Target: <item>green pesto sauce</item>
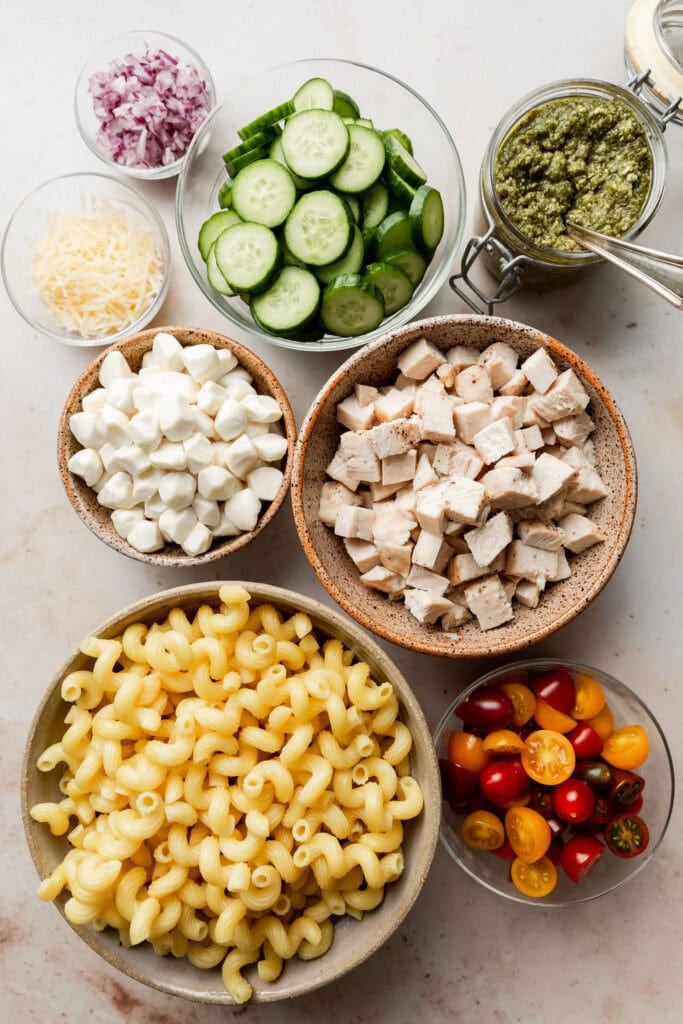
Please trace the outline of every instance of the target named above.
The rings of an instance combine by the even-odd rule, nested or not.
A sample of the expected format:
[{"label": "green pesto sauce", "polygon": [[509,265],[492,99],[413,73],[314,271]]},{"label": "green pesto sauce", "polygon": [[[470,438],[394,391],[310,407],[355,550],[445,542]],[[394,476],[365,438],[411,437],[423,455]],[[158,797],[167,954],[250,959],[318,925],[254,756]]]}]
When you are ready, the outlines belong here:
[{"label": "green pesto sauce", "polygon": [[536,244],[562,251],[578,251],[582,249],[566,233],[566,221],[570,220],[615,237],[621,236],[636,223],[648,197],[652,178],[652,154],[644,129],[630,109],[620,101],[578,95],[546,102],[525,114],[510,131],[499,150],[495,165],[495,186],[502,208],[516,228]]}]

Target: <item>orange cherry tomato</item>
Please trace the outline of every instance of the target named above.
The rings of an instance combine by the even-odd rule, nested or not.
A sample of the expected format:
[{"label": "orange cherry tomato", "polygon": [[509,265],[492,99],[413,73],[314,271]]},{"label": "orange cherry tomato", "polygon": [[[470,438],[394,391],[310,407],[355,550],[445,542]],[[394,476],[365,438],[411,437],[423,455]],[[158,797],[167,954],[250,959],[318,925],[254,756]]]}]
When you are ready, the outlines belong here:
[{"label": "orange cherry tomato", "polygon": [[541,898],[553,891],[557,882],[557,871],[551,860],[546,855],[534,863],[528,864],[518,858],[511,864],[511,879],[518,890],[528,897]]},{"label": "orange cherry tomato", "polygon": [[585,720],[592,726],[604,742],[614,730],[614,718],[609,706],[605,703],[600,711],[593,717]]},{"label": "orange cherry tomato", "polygon": [[474,734],[461,731],[453,731],[449,737],[447,758],[449,762],[459,765],[476,774],[480,773],[489,761],[488,754],[484,751],[482,739]]},{"label": "orange cherry tomato", "polygon": [[592,677],[578,673],[574,679],[576,695],[574,705],[571,711],[572,717],[579,720],[591,719],[600,713],[605,704],[605,694],[601,685]]},{"label": "orange cherry tomato", "polygon": [[502,805],[500,805],[506,809],[525,806],[531,802],[532,796],[531,792],[529,789],[527,792],[512,800]]},{"label": "orange cherry tomato", "polygon": [[524,673],[524,681],[518,680],[506,680],[500,687],[509,697],[512,702],[514,710],[513,725],[520,727],[530,720],[534,713],[536,698],[532,690],[526,684],[526,673]]},{"label": "orange cherry tomato", "polygon": [[557,785],[570,777],[574,770],[576,759],[574,749],[566,736],[552,730],[538,730],[527,736],[521,759],[525,771],[533,781],[547,785]]},{"label": "orange cherry tomato", "polygon": [[554,708],[541,697],[537,697],[534,715],[536,721],[540,728],[546,730],[551,730],[563,734],[570,732],[576,726],[576,722],[573,718]]},{"label": "orange cherry tomato", "polygon": [[630,771],[642,765],[649,755],[649,743],[646,731],[639,725],[626,725],[617,729],[606,739],[602,753],[602,757],[611,765],[616,768]]},{"label": "orange cherry tomato", "polygon": [[509,841],[517,857],[526,863],[531,864],[545,855],[551,843],[552,833],[547,821],[541,814],[532,808],[524,806],[510,808],[505,814],[505,830]]},{"label": "orange cherry tomato", "polygon": [[510,730],[503,729],[492,732],[485,737],[482,744],[484,751],[497,755],[508,754],[517,754],[521,752],[524,746],[524,742],[518,734]]},{"label": "orange cherry tomato", "polygon": [[464,817],[461,826],[461,834],[463,841],[467,846],[481,850],[493,851],[499,849],[505,843],[505,830],[502,822],[494,813],[484,810],[476,810]]}]

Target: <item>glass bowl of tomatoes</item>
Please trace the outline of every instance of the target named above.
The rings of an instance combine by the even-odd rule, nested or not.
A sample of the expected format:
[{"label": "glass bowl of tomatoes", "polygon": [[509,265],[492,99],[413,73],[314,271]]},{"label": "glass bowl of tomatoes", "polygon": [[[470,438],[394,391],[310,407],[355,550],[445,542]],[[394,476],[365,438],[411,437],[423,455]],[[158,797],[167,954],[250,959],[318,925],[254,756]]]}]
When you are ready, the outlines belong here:
[{"label": "glass bowl of tomatoes", "polygon": [[674,772],[668,744],[659,724],[642,700],[619,680],[596,668],[568,660],[530,659],[509,664],[489,672],[466,689],[446,711],[433,736],[441,768],[443,797],[441,841],[455,862],[482,885],[517,902],[546,906],[562,906],[591,900],[617,888],[635,876],[653,856],[666,831],[673,806]]}]

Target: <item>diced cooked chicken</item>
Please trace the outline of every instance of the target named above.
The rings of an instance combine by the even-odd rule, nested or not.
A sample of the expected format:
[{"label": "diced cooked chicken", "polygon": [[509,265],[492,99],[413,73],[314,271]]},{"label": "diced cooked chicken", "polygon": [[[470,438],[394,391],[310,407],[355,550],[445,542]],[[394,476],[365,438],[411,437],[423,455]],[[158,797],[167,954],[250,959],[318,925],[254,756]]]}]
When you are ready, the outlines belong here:
[{"label": "diced cooked chicken", "polygon": [[422,566],[413,564],[406,581],[409,586],[438,594],[439,596],[443,596],[450,585],[448,578],[440,575]]},{"label": "diced cooked chicken", "polygon": [[490,408],[490,416],[492,420],[499,420],[508,417],[511,421],[513,429],[517,429],[522,428],[526,406],[526,398],[522,397],[508,396],[498,396],[493,399]]},{"label": "diced cooked chicken", "polygon": [[491,422],[489,405],[478,401],[472,401],[456,407],[453,414],[458,436],[465,444],[471,444],[474,437],[477,433]]},{"label": "diced cooked chicken", "polygon": [[446,515],[450,519],[469,524],[478,524],[479,518],[486,504],[486,491],[483,485],[466,477],[453,476],[445,480],[441,484]]},{"label": "diced cooked chicken", "polygon": [[372,449],[379,459],[383,459],[389,456],[402,454],[415,447],[421,438],[421,424],[419,418],[411,417],[381,424],[370,429],[367,434]]},{"label": "diced cooked chicken", "polygon": [[571,570],[564,549],[560,549],[557,553],[558,557],[558,565],[556,573],[552,576],[548,576],[548,582],[552,583],[561,581],[570,577],[571,575]]},{"label": "diced cooked chicken", "polygon": [[521,369],[536,392],[542,395],[548,391],[558,376],[558,371],[552,359],[544,348],[539,348],[521,364]]},{"label": "diced cooked chicken", "polygon": [[347,431],[340,436],[340,451],[346,462],[347,468],[346,472],[350,479],[360,482],[380,482],[382,473],[380,461],[373,451],[369,441],[369,432]]},{"label": "diced cooked chicken", "polygon": [[520,577],[537,582],[539,577],[547,580],[557,572],[558,564],[558,556],[556,551],[549,551],[527,545],[519,540],[513,540],[506,551],[505,574],[512,577]]},{"label": "diced cooked chicken", "polygon": [[358,403],[362,408],[373,404],[375,400],[379,397],[379,392],[377,388],[368,385],[356,384],[354,389],[356,398]]},{"label": "diced cooked chicken", "polygon": [[458,628],[472,619],[472,614],[466,606],[455,602],[451,602],[451,606],[441,619],[441,626],[444,631],[450,631]]},{"label": "diced cooked chicken", "polygon": [[590,399],[581,382],[572,369],[568,369],[559,375],[545,394],[532,396],[527,403],[527,407],[531,406],[541,417],[551,423],[568,416],[574,416],[585,410]]},{"label": "diced cooked chicken", "polygon": [[417,494],[411,485],[404,485],[395,496],[394,503],[397,509],[400,509],[410,514],[415,522],[415,517],[417,502]]},{"label": "diced cooked chicken", "polygon": [[375,511],[354,506],[344,505],[339,509],[335,525],[335,534],[341,537],[353,538],[371,542],[373,538],[373,526],[375,518]]},{"label": "diced cooked chicken", "polygon": [[412,544],[407,544],[399,545],[387,543],[376,544],[379,557],[380,563],[389,570],[407,578],[411,568],[411,562]]},{"label": "diced cooked chicken", "polygon": [[595,428],[594,422],[586,412],[582,412],[577,415],[564,417],[553,422],[553,427],[557,438],[564,445],[570,445],[581,447],[587,440]]},{"label": "diced cooked chicken", "polygon": [[558,510],[557,515],[557,520],[564,518],[572,513],[580,515],[585,515],[587,510],[586,506],[577,502],[571,501],[564,499]]},{"label": "diced cooked chicken", "polygon": [[404,596],[404,600],[407,608],[418,621],[424,624],[432,624],[451,609],[451,602],[433,591],[416,589],[406,589]]},{"label": "diced cooked chicken", "polygon": [[606,497],[610,493],[609,489],[594,468],[582,467],[577,472],[576,478],[570,482],[565,491],[566,499],[583,504],[588,504]]},{"label": "diced cooked chicken", "polygon": [[479,456],[486,465],[492,465],[504,456],[514,451],[516,446],[512,421],[506,417],[494,421],[474,435],[473,444]]},{"label": "diced cooked chicken", "polygon": [[319,507],[319,518],[326,525],[331,527],[335,526],[339,509],[343,506],[359,506],[362,502],[362,498],[341,483],[327,481],[322,486]]},{"label": "diced cooked chicken", "polygon": [[506,456],[505,456],[496,463],[497,468],[511,467],[520,469],[526,471],[532,470],[535,463],[535,456],[533,452],[529,451],[526,451]]},{"label": "diced cooked chicken", "polygon": [[487,630],[502,625],[513,617],[512,605],[498,575],[491,575],[466,587],[464,592],[466,601],[470,611],[476,616],[480,629]]},{"label": "diced cooked chicken", "polygon": [[562,460],[544,452],[536,459],[532,473],[532,478],[537,487],[539,502],[544,502],[563,489],[576,474],[575,470]]},{"label": "diced cooked chicken", "polygon": [[456,371],[478,363],[480,355],[480,351],[472,347],[457,345],[446,352],[448,363],[455,367]]},{"label": "diced cooked chicken", "polygon": [[425,487],[438,483],[438,477],[427,455],[424,454],[419,457],[413,480],[413,488],[418,491]]},{"label": "diced cooked chicken", "polygon": [[521,429],[521,432],[525,445],[527,449],[534,452],[542,448],[544,443],[540,428],[535,425],[534,425]]},{"label": "diced cooked chicken", "polygon": [[592,546],[605,540],[605,536],[599,528],[587,517],[575,514],[571,514],[560,521],[559,526],[564,532],[564,547],[574,553],[580,553]]},{"label": "diced cooked chicken", "polygon": [[513,534],[511,519],[506,513],[501,511],[492,517],[481,527],[465,532],[464,538],[477,564],[484,567],[489,566],[511,541]]},{"label": "diced cooked chicken", "polygon": [[538,491],[533,478],[526,476],[522,470],[513,467],[494,468],[483,476],[481,480],[492,508],[509,510],[537,504],[539,499]]},{"label": "diced cooked chicken", "polygon": [[518,523],[517,528],[518,537],[525,545],[549,551],[557,551],[563,546],[564,534],[560,528],[545,523],[540,520],[526,520]]},{"label": "diced cooked chicken", "polygon": [[410,451],[396,456],[389,456],[381,461],[381,468],[382,484],[389,485],[413,480],[415,474],[417,462],[417,454],[415,450]]},{"label": "diced cooked chicken", "polygon": [[535,394],[528,397],[526,402],[523,423],[523,427],[534,426],[538,426],[542,431],[549,426],[548,421],[537,412],[534,401],[535,397],[542,397]]},{"label": "diced cooked chicken", "polygon": [[358,489],[359,479],[353,479],[348,470],[348,464],[345,456],[340,447],[335,453],[333,458],[326,468],[326,472],[329,477],[339,482],[352,492]]},{"label": "diced cooked chicken", "polygon": [[409,345],[399,357],[397,362],[399,370],[406,376],[414,380],[424,380],[440,365],[446,361],[445,355],[435,346],[422,337]]},{"label": "diced cooked chicken", "polygon": [[596,467],[596,455],[594,442],[590,439],[588,439],[581,448],[583,455],[591,466]]},{"label": "diced cooked chicken", "polygon": [[381,591],[391,596],[397,596],[404,592],[405,588],[405,579],[398,574],[392,572],[382,565],[379,565],[360,576],[361,582],[373,588]]},{"label": "diced cooked chicken", "polygon": [[365,430],[371,427],[375,419],[374,408],[372,404],[361,405],[358,400],[357,396],[353,394],[337,404],[337,421],[352,431]]},{"label": "diced cooked chicken", "polygon": [[456,441],[449,445],[438,445],[432,464],[434,470],[442,476],[464,476],[475,480],[485,465],[474,449],[458,441]]},{"label": "diced cooked chicken", "polygon": [[442,534],[446,517],[446,513],[444,497],[444,482],[424,487],[417,494],[416,517],[421,527],[434,534]]},{"label": "diced cooked chicken", "polygon": [[375,400],[373,408],[376,419],[380,422],[388,422],[400,419],[406,419],[412,414],[414,406],[414,391],[410,388],[400,390],[392,387],[387,393]]},{"label": "diced cooked chicken", "polygon": [[491,566],[480,566],[471,553],[455,554],[448,565],[448,579],[452,585],[456,585],[467,582],[488,575],[491,571]]},{"label": "diced cooked chicken", "polygon": [[557,439],[554,429],[551,427],[546,427],[541,431],[543,442],[547,449],[549,454],[558,454],[549,450],[556,445]]},{"label": "diced cooked chicken", "polygon": [[500,395],[513,396],[519,396],[523,395],[528,383],[526,376],[521,369],[517,369],[512,375],[507,383],[499,389]]},{"label": "diced cooked chicken", "polygon": [[531,609],[535,609],[538,605],[540,600],[540,590],[536,583],[532,581],[521,579],[517,584],[515,590],[515,596],[521,604]]},{"label": "diced cooked chicken", "polygon": [[361,573],[365,573],[380,564],[379,554],[375,545],[371,543],[357,539],[351,538],[344,538],[343,541],[346,551]]},{"label": "diced cooked chicken", "polygon": [[489,375],[492,387],[497,390],[509,382],[517,368],[519,359],[518,353],[505,342],[494,342],[481,352],[478,362],[486,367]]},{"label": "diced cooked chicken", "polygon": [[378,547],[383,544],[403,545],[408,542],[412,530],[416,525],[416,519],[410,512],[397,507],[395,502],[388,501],[374,505],[373,535],[372,539]]},{"label": "diced cooked chicken", "polygon": [[489,404],[493,399],[493,391],[489,375],[485,367],[477,364],[466,368],[458,373],[455,387],[457,395],[466,403],[480,402]]},{"label": "diced cooked chicken", "polygon": [[453,417],[454,411],[454,400],[448,395],[440,395],[435,393],[425,405],[422,414],[422,436],[424,440],[436,443],[451,441],[455,439],[455,426]]},{"label": "diced cooked chicken", "polygon": [[512,601],[515,595],[517,585],[517,581],[501,576],[500,580],[508,600]]},{"label": "diced cooked chicken", "polygon": [[373,502],[382,502],[394,496],[403,486],[402,481],[391,485],[386,485],[380,482],[372,482],[370,485],[370,494]]},{"label": "diced cooked chicken", "polygon": [[448,391],[455,387],[455,383],[457,372],[454,366],[447,362],[440,365],[435,372],[437,377]]},{"label": "diced cooked chicken", "polygon": [[413,564],[440,573],[446,566],[452,554],[451,546],[444,540],[444,536],[440,533],[433,533],[423,528],[419,533],[412,555]]}]

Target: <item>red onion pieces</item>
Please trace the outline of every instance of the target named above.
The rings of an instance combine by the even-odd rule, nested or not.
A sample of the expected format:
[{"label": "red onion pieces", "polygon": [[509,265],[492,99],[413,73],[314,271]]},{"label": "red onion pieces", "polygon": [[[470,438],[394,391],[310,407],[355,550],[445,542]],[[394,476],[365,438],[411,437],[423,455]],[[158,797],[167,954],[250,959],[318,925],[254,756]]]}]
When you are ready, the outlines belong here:
[{"label": "red onion pieces", "polygon": [[195,133],[208,112],[210,103],[209,87],[196,65],[183,62],[161,49],[154,51],[147,49],[141,57],[130,54],[112,61],[108,69],[90,76],[89,86],[94,112],[100,123],[97,139],[98,144],[114,162],[133,168],[151,168],[170,165],[185,154]]}]

